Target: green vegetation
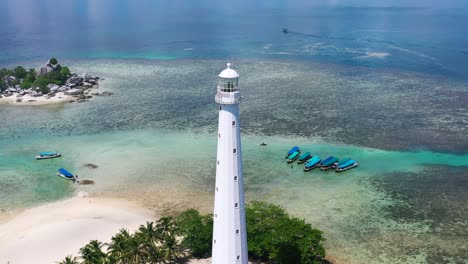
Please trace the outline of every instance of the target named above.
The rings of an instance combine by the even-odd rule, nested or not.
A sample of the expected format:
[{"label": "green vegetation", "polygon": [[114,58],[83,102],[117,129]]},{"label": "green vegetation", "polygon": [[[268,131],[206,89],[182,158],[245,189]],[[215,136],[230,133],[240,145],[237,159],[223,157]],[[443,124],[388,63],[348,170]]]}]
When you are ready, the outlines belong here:
[{"label": "green vegetation", "polygon": [[321,231],[313,228],[303,220],[289,216],[281,207],[263,202],[252,202],[246,209],[247,235],[248,239],[249,257],[253,260],[272,263],[302,263],[307,264],[318,263],[322,263],[325,256],[325,250],[322,244],[324,240]]},{"label": "green vegetation", "polygon": [[33,84],[32,85],[36,87],[39,87],[42,93],[47,93],[50,91],[49,90],[47,86],[49,84],[64,85],[67,79],[70,75],[70,71],[68,67],[64,67],[57,71],[53,71],[43,75],[37,77]]},{"label": "green vegetation", "polygon": [[27,73],[25,69],[21,66],[17,66],[15,69],[14,67],[13,74],[17,79],[21,79],[25,77]]},{"label": "green vegetation", "polygon": [[[51,64],[56,66],[54,70],[43,75],[38,76],[36,70],[30,68],[27,72],[22,66],[18,66],[13,69],[0,69],[0,91],[4,90],[10,86],[20,85],[21,89],[28,89],[32,87],[38,87],[43,94],[51,92],[47,86],[51,84],[63,85],[70,76],[71,75],[70,71],[68,67],[59,67],[57,59],[53,58],[49,60]],[[8,76],[12,76],[16,79],[7,81]]]},{"label": "green vegetation", "polygon": [[0,92],[7,88],[7,86],[0,73]]},{"label": "green vegetation", "polygon": [[36,80],[37,73],[36,72],[34,69],[29,69],[29,71],[27,72],[23,81],[20,85],[22,89],[27,89],[31,87]]},{"label": "green vegetation", "polygon": [[[180,259],[189,257],[202,258],[211,256],[213,220],[211,215],[202,215],[194,209],[190,209],[175,217],[163,217],[155,223],[149,222],[142,226],[133,234],[124,229],[112,237],[111,242],[107,245],[93,239],[80,250],[81,264],[105,264],[109,263],[120,264],[159,263],[178,263]],[[289,216],[281,207],[263,202],[253,202],[246,207],[246,212],[248,243],[250,261],[256,262],[284,264],[303,264],[328,263],[324,260],[325,252],[322,243],[324,239],[321,231],[314,229],[303,220]],[[60,264],[78,263],[75,257],[69,255]]]},{"label": "green vegetation", "polygon": [[58,62],[56,58],[52,58],[48,61],[53,65],[57,65]]},{"label": "green vegetation", "polygon": [[79,264],[81,263],[77,261],[76,257],[73,257],[72,255],[68,255],[70,256],[65,257],[65,259],[57,263],[60,264]]},{"label": "green vegetation", "polygon": [[211,215],[201,215],[197,210],[191,209],[182,213],[177,219],[177,223],[179,227],[178,234],[184,238],[182,245],[191,250],[191,255],[196,258],[205,258],[211,256],[213,221]]}]

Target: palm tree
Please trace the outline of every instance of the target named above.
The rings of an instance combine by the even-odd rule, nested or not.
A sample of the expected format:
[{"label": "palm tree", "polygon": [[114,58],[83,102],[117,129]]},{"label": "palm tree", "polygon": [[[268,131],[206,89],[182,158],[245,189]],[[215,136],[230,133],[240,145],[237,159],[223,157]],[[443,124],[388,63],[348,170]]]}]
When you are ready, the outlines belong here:
[{"label": "palm tree", "polygon": [[165,236],[169,236],[176,232],[176,226],[172,217],[161,217],[157,222],[156,227],[156,231],[161,241],[163,240]]},{"label": "palm tree", "polygon": [[121,229],[120,232],[115,235],[111,238],[111,241],[108,246],[108,251],[107,251],[110,258],[115,259],[116,263],[120,263],[125,262],[125,258],[127,257],[128,253],[128,246],[129,242],[132,238],[132,237],[129,232],[125,229]]},{"label": "palm tree", "polygon": [[154,226],[154,222],[147,222],[146,225],[142,225],[139,227],[139,231],[135,233],[135,239],[140,239],[143,244],[144,251],[146,255],[147,261],[150,263],[160,263],[162,260],[162,256],[160,248],[161,240],[161,236],[160,231]]},{"label": "palm tree", "polygon": [[76,257],[71,256],[73,255],[68,255],[65,259],[57,263],[60,264],[81,264],[77,261]]},{"label": "palm tree", "polygon": [[104,264],[106,261],[106,254],[102,251],[103,243],[100,242],[96,240],[92,240],[91,242],[86,245],[82,248],[80,250],[81,257],[83,260],[82,264]]},{"label": "palm tree", "polygon": [[128,240],[127,247],[127,254],[126,256],[129,262],[127,263],[132,264],[137,264],[146,263],[147,254],[146,251],[147,245],[141,238],[141,236],[136,235],[132,235],[130,240]]},{"label": "palm tree", "polygon": [[167,263],[172,263],[176,260],[181,256],[183,250],[181,245],[180,240],[177,239],[176,235],[177,231],[177,227],[172,217],[161,217],[157,222],[156,226],[156,230],[159,235],[161,243],[161,248],[162,246],[161,252],[163,256],[163,260]]},{"label": "palm tree", "polygon": [[162,246],[162,250],[163,258],[166,263],[173,263],[178,260],[178,259],[182,254],[183,249],[182,248],[180,241],[176,238],[175,234],[172,233],[172,234],[165,236]]},{"label": "palm tree", "polygon": [[106,258],[105,264],[119,264],[121,263],[118,259],[111,255],[107,255]]},{"label": "palm tree", "polygon": [[161,263],[164,261],[163,257],[163,253],[160,247],[156,246],[152,247],[148,246],[145,248],[146,258],[147,262],[152,264],[157,263]]},{"label": "palm tree", "polygon": [[148,249],[150,245],[144,241],[142,233],[137,233],[132,235],[125,229],[121,229],[119,233],[118,233],[112,237],[108,247],[108,258],[113,260],[115,264],[116,263],[135,264],[145,263],[149,255]]},{"label": "palm tree", "polygon": [[141,238],[142,239],[149,244],[154,245],[156,245],[159,241],[160,243],[160,239],[158,231],[155,227],[154,224],[154,222],[146,222],[146,225],[141,225],[139,228],[138,233]]}]

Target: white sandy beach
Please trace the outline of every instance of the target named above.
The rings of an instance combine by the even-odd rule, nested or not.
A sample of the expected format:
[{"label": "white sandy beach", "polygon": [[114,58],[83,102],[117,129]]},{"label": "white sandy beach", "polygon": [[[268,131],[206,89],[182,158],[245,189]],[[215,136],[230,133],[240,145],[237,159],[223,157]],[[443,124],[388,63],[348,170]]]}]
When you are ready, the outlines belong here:
[{"label": "white sandy beach", "polygon": [[27,94],[21,97],[22,98],[22,102],[16,102],[17,98],[17,93],[15,93],[11,96],[7,97],[3,96],[0,99],[0,105],[2,104],[15,105],[23,105],[27,106],[36,105],[46,105],[51,104],[62,103],[67,102],[73,99],[73,96],[67,95],[66,95],[62,92],[58,92],[55,96],[48,99],[46,98],[48,97],[41,96],[37,97],[33,97]]},{"label": "white sandy beach", "polygon": [[109,242],[111,237],[123,227],[133,231],[147,221],[154,221],[157,217],[154,213],[124,200],[101,198],[83,198],[75,197],[70,199],[29,209],[12,218],[7,222],[0,225],[0,263],[21,264],[27,263],[44,264],[54,263],[61,260],[68,254],[77,255],[78,250],[91,240],[95,239],[105,242]]}]

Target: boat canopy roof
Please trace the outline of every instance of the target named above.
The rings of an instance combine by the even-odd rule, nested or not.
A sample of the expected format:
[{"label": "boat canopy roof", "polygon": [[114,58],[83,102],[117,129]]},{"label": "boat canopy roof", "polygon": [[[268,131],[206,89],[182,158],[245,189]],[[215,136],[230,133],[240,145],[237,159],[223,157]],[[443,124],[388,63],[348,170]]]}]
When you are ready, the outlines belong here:
[{"label": "boat canopy roof", "polygon": [[349,158],[348,158],[341,160],[338,164],[338,165],[342,165],[350,161],[352,159]]},{"label": "boat canopy roof", "polygon": [[289,156],[289,159],[292,159],[299,155],[301,153],[299,151],[295,151],[294,153]]},{"label": "boat canopy roof", "polygon": [[73,177],[73,174],[69,172],[63,168],[60,168],[58,171],[58,172],[66,177],[71,178]]},{"label": "boat canopy roof", "polygon": [[332,156],[331,156],[326,159],[322,161],[322,165],[327,166],[328,166],[338,161],[338,159]]},{"label": "boat canopy roof", "polygon": [[42,156],[56,155],[58,153],[56,152],[40,152],[39,155]]},{"label": "boat canopy roof", "polygon": [[300,151],[300,148],[298,146],[294,146],[294,147],[286,153],[289,155],[290,155],[297,151]]},{"label": "boat canopy roof", "polygon": [[338,166],[338,168],[345,168],[350,166],[354,164],[355,162],[356,164],[356,161],[351,159],[349,159],[349,161],[345,163]]},{"label": "boat canopy roof", "polygon": [[314,155],[306,164],[305,166],[308,166],[313,165],[318,162],[320,162],[321,159],[320,158],[318,155]]},{"label": "boat canopy roof", "polygon": [[299,159],[304,159],[310,156],[312,154],[309,152],[305,152],[305,153],[301,155]]}]

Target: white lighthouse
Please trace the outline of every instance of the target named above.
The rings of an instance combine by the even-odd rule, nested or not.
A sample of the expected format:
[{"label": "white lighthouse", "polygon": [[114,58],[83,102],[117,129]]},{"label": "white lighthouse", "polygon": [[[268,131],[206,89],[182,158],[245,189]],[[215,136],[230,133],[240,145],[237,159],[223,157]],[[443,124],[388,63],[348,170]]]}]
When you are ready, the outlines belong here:
[{"label": "white lighthouse", "polygon": [[230,63],[228,63],[227,68],[220,73],[215,100],[218,104],[219,115],[217,155],[216,174],[213,239],[212,264],[248,264],[246,226],[244,202],[242,156],[240,132],[240,119],[239,104],[241,100],[240,91],[238,84],[239,74],[234,70],[230,68]]}]

